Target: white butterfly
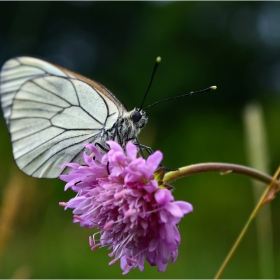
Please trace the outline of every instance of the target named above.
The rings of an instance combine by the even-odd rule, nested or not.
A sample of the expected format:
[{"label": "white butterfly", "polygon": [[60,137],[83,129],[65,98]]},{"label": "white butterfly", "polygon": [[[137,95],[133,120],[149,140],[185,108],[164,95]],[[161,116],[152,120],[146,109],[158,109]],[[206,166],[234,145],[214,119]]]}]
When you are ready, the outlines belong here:
[{"label": "white butterfly", "polygon": [[25,173],[33,177],[44,178],[55,178],[67,170],[61,171],[60,167],[63,163],[72,162],[80,162],[84,150],[82,146],[86,143],[98,143],[104,147],[106,140],[114,140],[124,146],[130,139],[140,146],[137,136],[148,120],[146,113],[142,110],[136,108],[130,112],[110,91],[100,84],[64,68],[46,61],[30,57],[17,57],[6,62],[2,68],[0,78],[0,89],[2,108],[7,125],[10,132],[14,158],[18,167]]}]

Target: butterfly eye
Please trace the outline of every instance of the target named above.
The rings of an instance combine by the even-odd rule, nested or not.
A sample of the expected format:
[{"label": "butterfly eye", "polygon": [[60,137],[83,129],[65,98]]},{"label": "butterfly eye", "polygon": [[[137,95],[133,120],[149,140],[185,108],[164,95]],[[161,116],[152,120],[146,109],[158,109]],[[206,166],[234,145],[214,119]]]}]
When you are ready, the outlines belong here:
[{"label": "butterfly eye", "polygon": [[139,120],[140,120],[142,116],[139,111],[135,110],[131,113],[131,115],[130,116],[134,123],[139,122]]}]

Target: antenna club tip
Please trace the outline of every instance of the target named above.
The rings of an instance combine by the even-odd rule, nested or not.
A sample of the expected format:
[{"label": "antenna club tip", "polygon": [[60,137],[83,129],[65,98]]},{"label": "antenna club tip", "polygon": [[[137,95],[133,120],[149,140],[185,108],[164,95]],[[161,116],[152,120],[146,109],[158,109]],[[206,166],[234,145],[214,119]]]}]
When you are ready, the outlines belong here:
[{"label": "antenna club tip", "polygon": [[212,90],[216,90],[217,88],[217,86],[211,86],[210,89]]},{"label": "antenna club tip", "polygon": [[159,55],[156,59],[156,63],[160,63],[161,61],[161,57]]}]

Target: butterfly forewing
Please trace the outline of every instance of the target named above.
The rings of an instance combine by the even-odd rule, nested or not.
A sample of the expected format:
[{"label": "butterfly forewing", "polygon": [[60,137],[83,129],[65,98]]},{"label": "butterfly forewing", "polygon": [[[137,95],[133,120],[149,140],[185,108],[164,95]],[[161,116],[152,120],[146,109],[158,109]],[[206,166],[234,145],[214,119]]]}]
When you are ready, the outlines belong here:
[{"label": "butterfly forewing", "polygon": [[44,75],[49,74],[67,77],[66,73],[65,73],[60,69],[47,62],[37,59],[29,57],[18,57],[10,60],[6,62],[2,68],[0,77],[1,81],[0,87],[2,108],[4,115],[7,124],[9,124],[9,119],[11,111],[12,102],[15,94],[22,85],[27,81],[33,78]]},{"label": "butterfly forewing", "polygon": [[55,178],[61,174],[60,166],[64,163],[71,162],[79,162],[82,156],[84,143],[96,143],[105,129],[110,129],[126,110],[125,106],[108,90],[103,86],[80,75],[42,60],[26,57],[20,57],[7,61],[2,69],[0,87],[2,108],[11,136],[14,158],[19,168],[25,173],[34,177]]}]

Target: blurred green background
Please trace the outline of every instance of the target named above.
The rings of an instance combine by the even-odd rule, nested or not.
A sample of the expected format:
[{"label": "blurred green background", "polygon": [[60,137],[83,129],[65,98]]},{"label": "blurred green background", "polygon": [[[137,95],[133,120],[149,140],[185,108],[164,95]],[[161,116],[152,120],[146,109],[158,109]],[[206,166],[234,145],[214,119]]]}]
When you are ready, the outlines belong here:
[{"label": "blurred green background", "polygon": [[[0,65],[13,56],[28,55],[44,58],[98,81],[106,86],[130,109],[140,105],[149,81],[156,56],[160,55],[162,60],[146,102],[146,106],[158,100],[217,85],[218,89],[213,92],[164,103],[148,110],[149,122],[140,137],[141,142],[164,153],[164,165],[173,169],[190,164],[214,161],[250,165],[245,143],[244,109],[250,102],[258,102],[263,110],[267,141],[268,170],[272,175],[279,165],[280,151],[279,109],[280,105],[280,2],[0,2]],[[2,114],[0,120],[0,185],[1,191],[0,236],[0,278],[213,278],[255,205],[251,180],[236,173],[221,177],[218,173],[197,174],[175,182],[174,198],[188,201],[194,205],[194,212],[183,219],[180,224],[182,241],[177,262],[167,267],[167,271],[162,274],[146,263],[144,273],[136,269],[123,277],[118,263],[109,267],[106,247],[92,252],[88,245],[88,237],[94,230],[81,228],[72,222],[71,210],[65,211],[57,203],[68,200],[73,194],[70,190],[64,192],[64,184],[58,180],[41,180],[29,178],[18,170],[13,161],[9,137]],[[273,246],[272,261],[264,256],[268,263],[264,272],[260,265],[256,227],[252,226],[223,274],[223,278],[280,278],[280,202],[278,196],[271,204],[272,237],[267,237],[267,247]]]}]

